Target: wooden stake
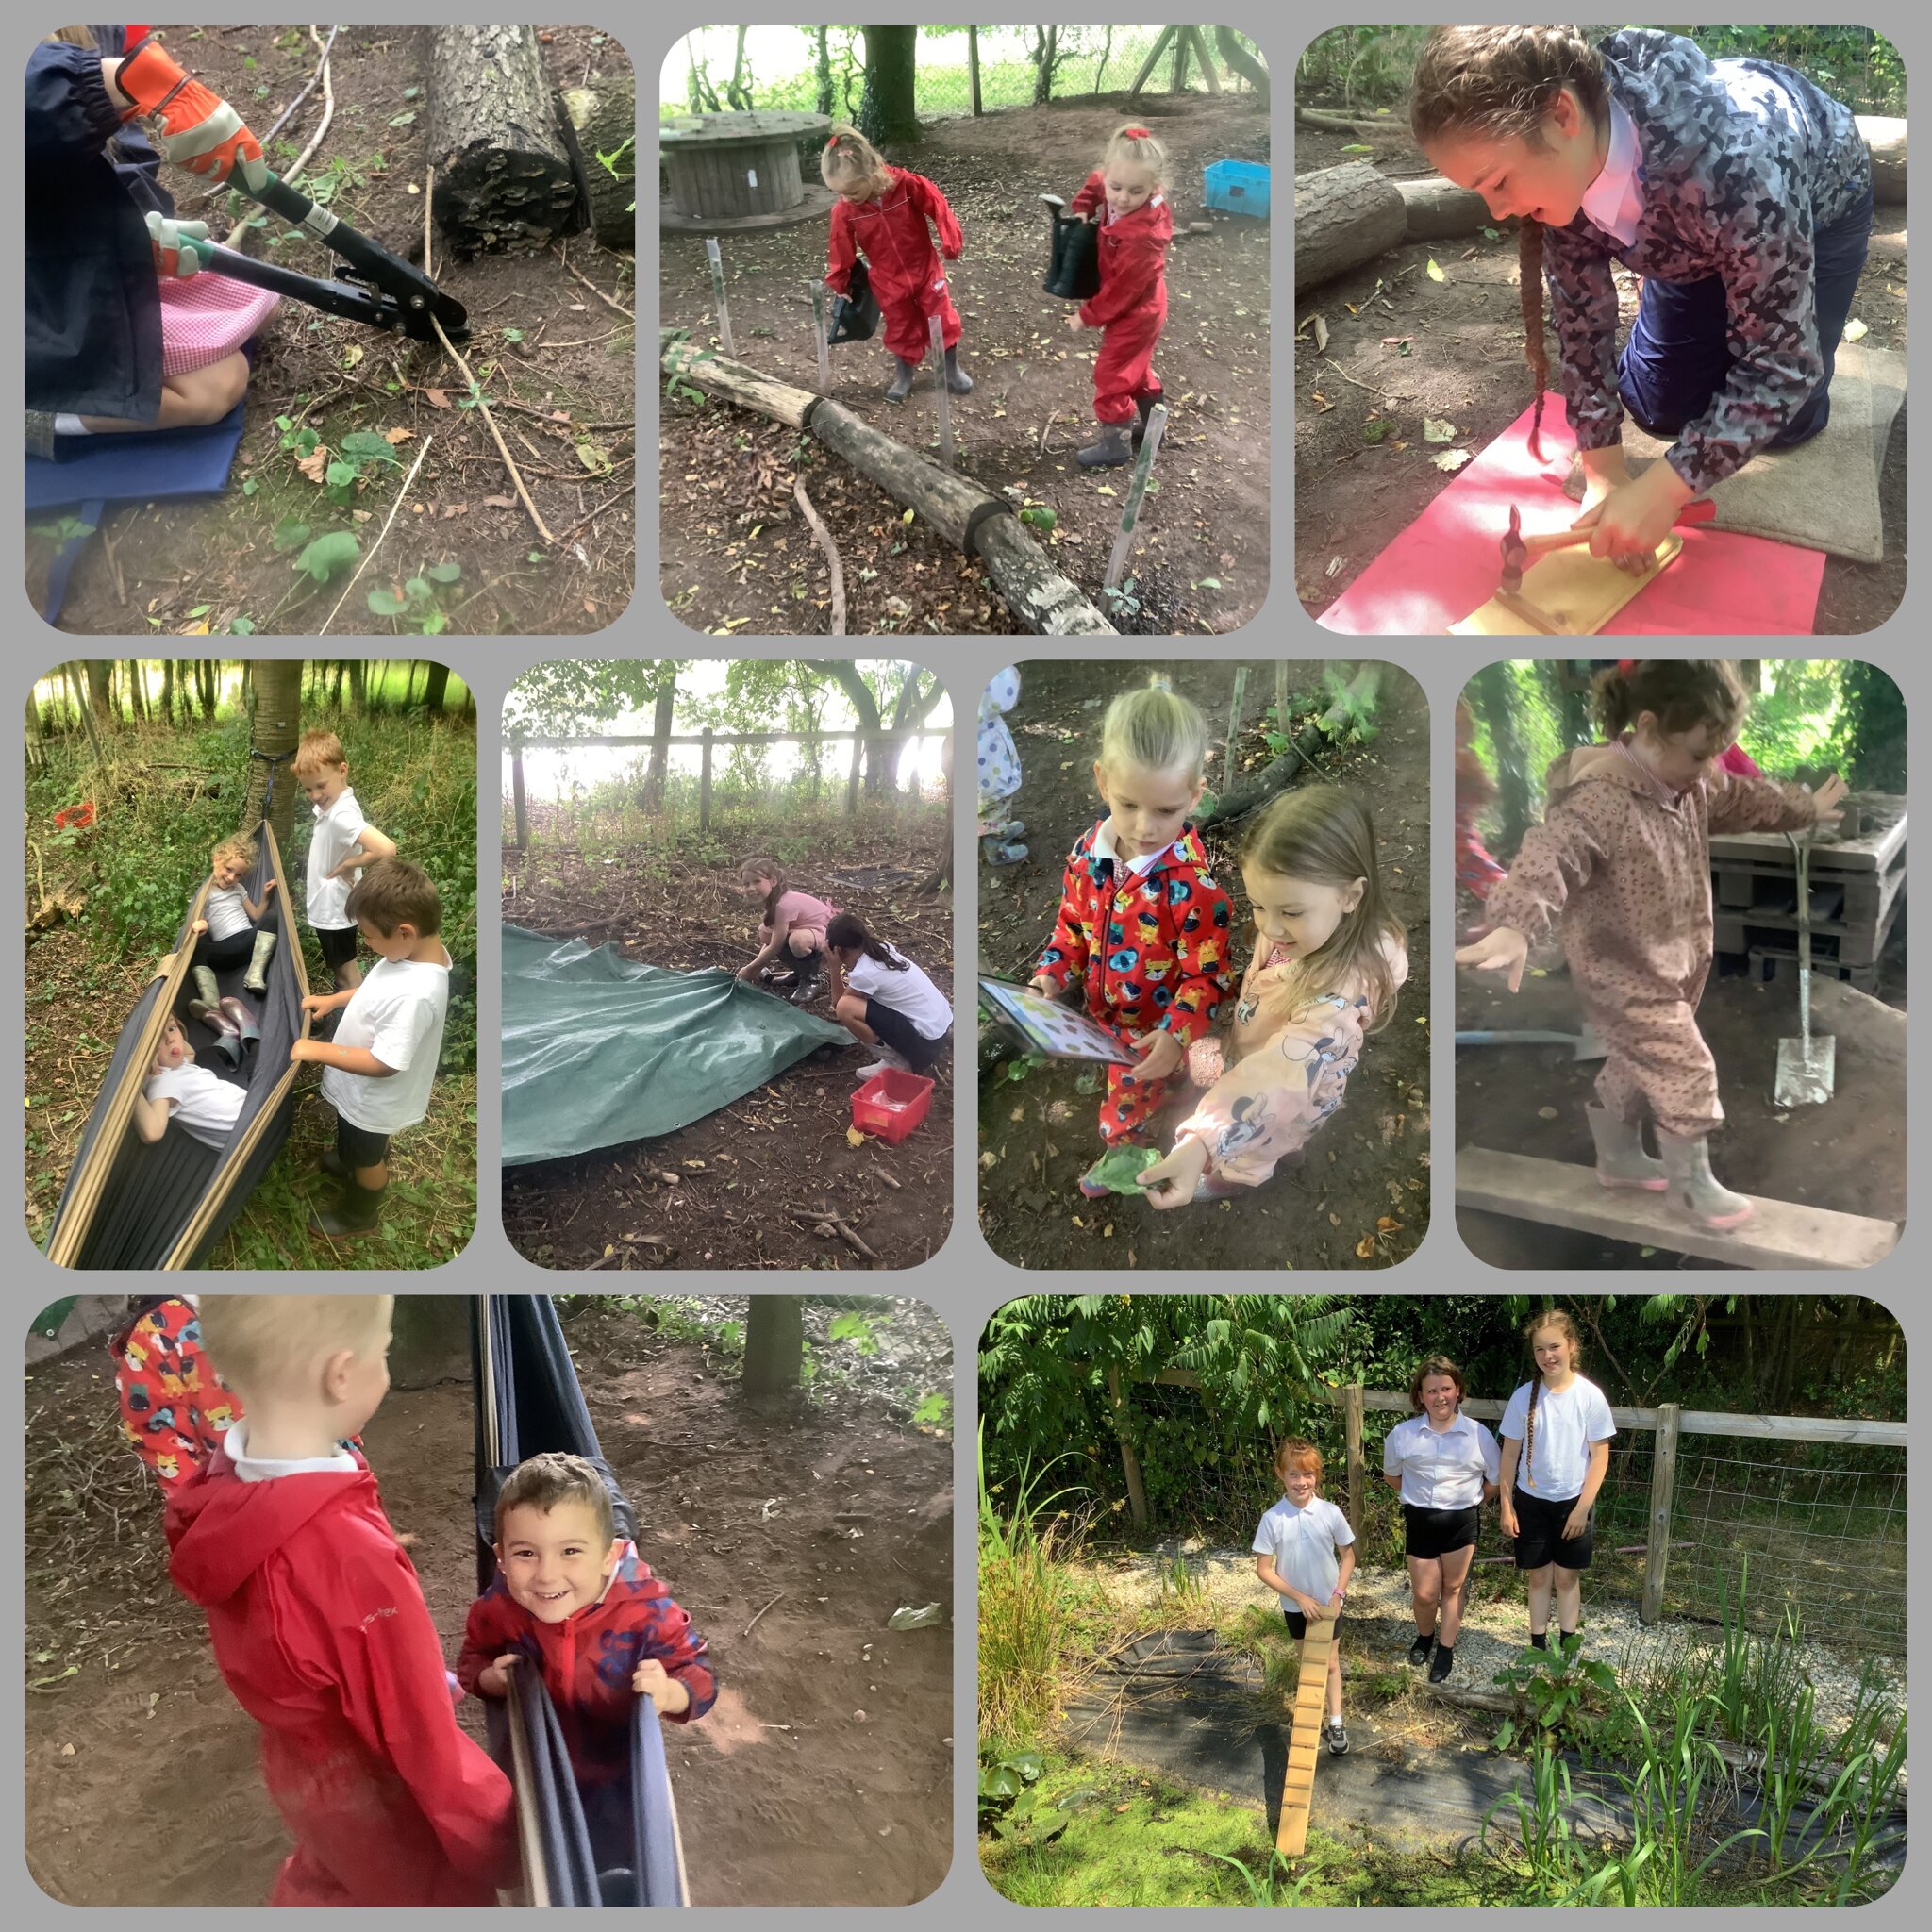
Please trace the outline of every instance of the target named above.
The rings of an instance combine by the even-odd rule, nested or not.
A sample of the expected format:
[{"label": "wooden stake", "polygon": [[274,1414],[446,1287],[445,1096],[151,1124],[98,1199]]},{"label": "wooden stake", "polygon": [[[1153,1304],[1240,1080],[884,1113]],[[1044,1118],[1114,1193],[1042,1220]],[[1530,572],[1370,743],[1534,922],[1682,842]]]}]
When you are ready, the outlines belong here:
[{"label": "wooden stake", "polygon": [[1139,457],[1135,464],[1118,532],[1108,562],[1105,584],[1108,591],[1117,590],[1123,578],[1139,512],[1168,417],[1164,404],[1157,404],[1150,414]]},{"label": "wooden stake", "polygon": [[953,464],[953,437],[950,414],[950,391],[947,385],[941,317],[935,314],[929,317],[929,340],[934,358],[941,466],[950,470]]},{"label": "wooden stake", "polygon": [[1234,683],[1229,725],[1224,746],[1224,790],[1232,787],[1235,777],[1236,747],[1241,712],[1246,690],[1248,668],[1245,664],[1237,667]]},{"label": "wooden stake", "polygon": [[830,392],[829,365],[824,281],[814,276],[808,284],[813,320],[814,343],[820,393],[824,394]]},{"label": "wooden stake", "polygon": [[844,636],[846,628],[845,592],[841,560],[835,542],[807,493],[802,477],[794,480],[794,496],[828,562],[830,575],[831,599],[831,635]]},{"label": "wooden stake", "polygon": [[720,246],[717,238],[707,238],[706,244],[718,320],[721,345],[725,356],[736,357],[735,343],[729,317]]}]

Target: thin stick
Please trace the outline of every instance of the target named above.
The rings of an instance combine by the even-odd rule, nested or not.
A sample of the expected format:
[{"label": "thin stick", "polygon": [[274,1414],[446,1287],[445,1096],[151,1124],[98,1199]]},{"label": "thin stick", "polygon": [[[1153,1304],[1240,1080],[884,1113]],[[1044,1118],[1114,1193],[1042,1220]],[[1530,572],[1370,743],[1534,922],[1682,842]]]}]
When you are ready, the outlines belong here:
[{"label": "thin stick", "polygon": [[349,584],[317,634],[325,634],[362,575],[382,546],[433,441],[432,434],[426,437],[402,489],[397,495],[376,542],[364,557]]},{"label": "thin stick", "polygon": [[939,430],[940,460],[941,467],[949,470],[953,465],[953,436],[950,410],[950,391],[947,384],[941,317],[935,314],[928,317],[928,338],[934,358]]},{"label": "thin stick", "polygon": [[833,539],[811,502],[801,478],[794,478],[794,496],[829,564],[832,606],[831,635],[844,636],[846,627],[845,591],[841,559]]},{"label": "thin stick", "polygon": [[1235,780],[1236,745],[1241,711],[1245,695],[1248,674],[1247,666],[1241,665],[1236,670],[1229,726],[1224,748],[1224,786],[1231,789]]},{"label": "thin stick", "polygon": [[[322,78],[325,95],[324,112],[309,142],[288,171],[279,177],[291,186],[320,144],[331,125],[335,104],[331,71],[325,58],[318,69]],[[223,240],[223,244],[241,251],[249,232],[248,224],[255,217],[243,216]],[[310,39],[319,47],[324,45],[312,24],[308,28]]]},{"label": "thin stick", "polygon": [[625,308],[604,291],[568,261],[566,256],[558,256],[568,272],[594,293],[608,306],[633,322],[635,318],[634,311]]},{"label": "thin stick", "polygon": [[555,546],[558,542],[539,513],[494,420],[481,388],[464,358],[450,341],[440,320],[432,313],[430,320],[445,350],[458,363],[477,398],[477,407],[488,426],[521,498],[535,525],[546,545]]},{"label": "thin stick", "polygon": [[634,478],[631,483],[615,492],[565,530],[555,541],[560,545],[587,525],[592,522],[606,509],[634,491],[637,486]]},{"label": "thin stick", "polygon": [[758,1620],[785,1595],[785,1591],[780,1591],[762,1607],[748,1623],[742,1635],[747,1638]]},{"label": "thin stick", "polygon": [[424,236],[424,275],[433,280],[432,234],[431,212],[433,202],[434,168],[432,163],[427,166],[424,193],[425,207]]}]

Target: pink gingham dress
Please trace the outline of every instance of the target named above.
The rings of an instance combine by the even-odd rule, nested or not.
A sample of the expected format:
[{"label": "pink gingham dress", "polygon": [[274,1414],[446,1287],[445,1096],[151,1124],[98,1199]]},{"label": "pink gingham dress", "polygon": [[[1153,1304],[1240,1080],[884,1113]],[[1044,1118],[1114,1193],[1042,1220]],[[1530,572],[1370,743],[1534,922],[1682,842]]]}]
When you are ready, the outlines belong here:
[{"label": "pink gingham dress", "polygon": [[168,277],[159,279],[163,344],[163,378],[185,375],[215,364],[241,347],[257,333],[281,298],[275,293],[205,270],[186,279]]}]

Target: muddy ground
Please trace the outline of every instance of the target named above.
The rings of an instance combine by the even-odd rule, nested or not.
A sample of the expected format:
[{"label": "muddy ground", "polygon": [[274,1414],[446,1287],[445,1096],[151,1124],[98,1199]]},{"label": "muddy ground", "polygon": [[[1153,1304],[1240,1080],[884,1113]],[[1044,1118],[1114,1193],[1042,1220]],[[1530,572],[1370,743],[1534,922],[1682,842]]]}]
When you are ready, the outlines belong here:
[{"label": "muddy ground", "polygon": [[[708,1641],[722,1692],[705,1720],[665,1729],[693,1904],[894,1905],[913,1903],[939,1884],[950,1858],[951,1626],[893,1635],[884,1626],[895,1607],[951,1601],[951,1439],[909,1424],[905,1404],[869,1374],[823,1374],[816,1400],[783,1413],[754,1412],[708,1346],[655,1333],[644,1314],[580,1307],[564,1321],[605,1452],[639,1511],[641,1548]],[[254,1906],[265,1898],[289,1843],[257,1771],[256,1730],[219,1677],[199,1615],[168,1583],[158,1490],[121,1436],[108,1357],[94,1344],[27,1374],[27,1468],[36,1528],[26,1584],[26,1859],[37,1885],[59,1903],[129,1907]],[[471,1389],[449,1383],[391,1393],[363,1437],[391,1520],[408,1545],[451,1663],[475,1591]],[[950,1367],[944,1325],[918,1303],[879,1303],[882,1350]],[[482,1741],[482,1707],[466,1698],[460,1721]],[[108,1821],[121,1853],[102,1856]]]},{"label": "muddy ground", "polygon": [[[1165,1212],[1122,1196],[1089,1204],[1075,1184],[1099,1153],[1098,1095],[1077,1090],[1086,1063],[1052,1060],[1012,1081],[1009,1070],[1026,1062],[1003,1058],[981,1073],[978,1150],[981,1228],[996,1254],[1027,1268],[1387,1268],[1412,1253],[1425,1233],[1429,1209],[1428,989],[1428,766],[1426,700],[1407,674],[1385,666],[1374,741],[1317,755],[1322,777],[1363,791],[1374,811],[1385,896],[1408,931],[1409,976],[1391,1024],[1369,1041],[1343,1106],[1293,1165],[1285,1163],[1269,1184],[1234,1199]],[[1025,775],[1010,808],[1026,825],[1027,860],[980,874],[979,972],[1024,981],[1055,925],[1066,851],[1103,814],[1091,779],[1105,702],[1161,667],[1222,731],[1230,708],[1235,663],[1215,661],[1169,664],[1023,662],[1020,704],[1007,715]],[[1251,662],[1237,761],[1243,771],[1266,765],[1265,713],[1274,701],[1275,665]],[[1251,927],[1235,857],[1240,822],[1208,836],[1215,876],[1236,907],[1237,966],[1245,968]],[[1289,663],[1291,720],[1297,730],[1322,689],[1322,663]],[[1186,1097],[1177,1094],[1156,1131],[1163,1146]],[[1217,754],[1209,781],[1223,789]]]},{"label": "muddy ground", "polygon": [[[627,607],[635,583],[635,401],[633,258],[603,251],[587,232],[538,253],[455,260],[437,240],[434,279],[467,308],[472,336],[462,348],[556,545],[539,536],[479,413],[463,406],[469,384],[440,343],[424,344],[283,299],[260,335],[242,443],[223,496],[117,509],[77,563],[58,628],[78,634],[225,632],[241,617],[260,632],[315,633],[346,587],[296,576],[277,525],[306,522],[313,538],[341,528],[374,542],[418,453],[434,439],[386,544],[330,625],[331,634],[381,636],[421,626],[371,614],[365,593],[453,561],[463,574],[436,598],[449,634],[585,634],[605,628]],[[423,264],[428,29],[344,25],[329,59],[336,115],[297,186],[394,254]],[[172,56],[263,134],[315,71],[320,50],[300,26],[166,27]],[[404,432],[395,444],[402,466],[358,485],[354,506],[335,507],[283,444],[276,418],[317,430],[330,451],[351,431]],[[544,25],[546,75],[558,89],[629,77],[630,62],[620,42],[595,26]],[[246,243],[257,258],[326,280],[339,258],[274,216]],[[214,240],[258,206],[206,196],[197,179],[164,162],[161,175],[184,218],[208,219]],[[266,151],[272,167],[290,168],[320,123],[320,86]],[[26,582],[37,608],[53,541],[29,534]]]},{"label": "muddy ground", "polygon": [[[1779,1109],[1773,1101],[1779,1041],[1800,1032],[1796,978],[1789,970],[1764,984],[1720,958],[1700,1002],[1697,1021],[1717,1060],[1725,1122],[1712,1141],[1712,1169],[1724,1184],[1749,1193],[1900,1222],[1907,1217],[1904,1062],[1890,1046],[1858,1034],[1856,1014],[1840,1022],[1821,1003],[1814,1025],[1838,1034],[1836,1096],[1824,1106]],[[1591,1167],[1595,1158],[1584,1111],[1600,1062],[1576,1063],[1562,1047],[1461,1047],[1457,1053],[1457,1142]],[[1670,1252],[1469,1209],[1457,1209],[1457,1231],[1480,1259],[1511,1269],[1600,1267],[1672,1270],[1719,1265]],[[1489,975],[1458,971],[1456,976],[1456,1027],[1475,1030],[1576,1030],[1581,1013],[1558,943],[1536,948],[1520,992],[1513,997]],[[1900,915],[1882,957],[1877,996],[1886,1007],[1905,1009],[1907,923]],[[1459,932],[1478,928],[1483,916],[1466,893],[1458,891]]]},{"label": "muddy ground", "polygon": [[[954,1064],[950,1052],[937,1067],[927,1120],[897,1146],[872,1138],[857,1150],[848,1143],[855,1070],[870,1061],[857,1045],[823,1047],[754,1092],[675,1134],[575,1158],[505,1169],[502,1215],[509,1241],[527,1259],[551,1268],[863,1269],[916,1266],[940,1250],[951,1227]],[[533,804],[530,856],[505,849],[504,920],[559,937],[615,943],[628,957],[683,972],[737,968],[756,953],[756,922],[736,891],[736,856],[635,855],[615,865],[544,838],[542,808]],[[866,814],[831,862],[799,872],[801,886],[861,915],[871,930],[906,953],[945,991],[953,981],[952,895],[919,891],[941,858],[936,834],[907,835],[890,813]],[[879,1259],[870,1260],[839,1236],[813,1232],[827,1206],[844,1219]],[[798,835],[793,820],[745,845],[747,851]],[[808,1010],[829,1020],[832,1007],[823,977]]]},{"label": "muddy ground", "polygon": [[[1258,611],[1269,589],[1270,232],[1267,224],[1205,210],[1202,167],[1222,158],[1269,159],[1268,117],[1250,101],[1152,95],[1128,108],[1118,95],[931,122],[919,144],[888,150],[888,159],[937,181],[963,226],[965,253],[947,272],[964,327],[959,357],[977,388],[951,404],[959,472],[991,491],[1053,508],[1058,520],[1047,541],[1059,569],[1097,598],[1119,522],[1126,470],[1082,473],[1073,453],[1091,437],[1091,368],[1099,339],[1066,330],[1072,305],[1042,292],[1051,238],[1039,192],[1073,197],[1125,114],[1139,114],[1171,146],[1174,225],[1210,219],[1214,232],[1177,241],[1168,258],[1169,316],[1156,360],[1171,413],[1132,566],[1143,609],[1122,611],[1124,630],[1228,633]],[[801,475],[842,558],[851,633],[982,633],[1019,629],[980,567],[808,437],[744,409],[666,398],[660,422],[662,596],[684,624],[702,632],[825,633],[829,628],[828,570],[792,499]],[[727,292],[738,358],[780,380],[817,390],[808,283],[824,274],[828,217],[723,240]],[[903,408],[883,401],[892,361],[880,337],[831,349],[832,394],[872,425],[918,449],[938,442],[933,373],[923,373]],[[659,323],[715,347],[716,321],[703,237],[665,232],[660,242]]]},{"label": "muddy ground", "polygon": [[[1478,452],[1520,415],[1535,393],[1524,355],[1514,225],[1491,242],[1482,236],[1403,244],[1296,299],[1295,377],[1295,582],[1300,602],[1316,617],[1413,521],[1448,481],[1429,461],[1438,451],[1422,438],[1423,416],[1447,417],[1458,429],[1457,444]],[[1815,621],[1815,635],[1857,635],[1877,628],[1897,609],[1906,586],[1907,399],[1891,432],[1879,486],[1886,557],[1877,566],[1826,558]],[[1907,346],[1907,231],[1904,207],[1880,206],[1852,313],[1867,325],[1867,345],[1902,352]],[[1389,130],[1351,134],[1298,125],[1294,134],[1298,174],[1364,159],[1391,177],[1421,177],[1435,172],[1409,140],[1399,112]],[[1363,441],[1363,425],[1374,414],[1393,420],[1395,433],[1375,445]],[[1636,311],[1639,279],[1618,270],[1624,325]],[[1327,329],[1327,350],[1318,351],[1307,323],[1319,312]],[[1426,278],[1431,256],[1447,277],[1441,285]],[[1355,142],[1374,147],[1373,157],[1343,152]]]}]

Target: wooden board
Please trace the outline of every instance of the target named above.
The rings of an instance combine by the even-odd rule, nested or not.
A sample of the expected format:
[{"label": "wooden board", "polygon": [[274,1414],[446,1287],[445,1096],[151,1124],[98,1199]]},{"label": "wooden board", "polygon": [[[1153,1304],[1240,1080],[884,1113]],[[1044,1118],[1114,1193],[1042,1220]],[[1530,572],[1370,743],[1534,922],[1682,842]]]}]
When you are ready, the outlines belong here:
[{"label": "wooden board", "polygon": [[[1860,793],[1857,802],[1873,810],[1880,823],[1855,838],[1825,837],[1813,844],[1807,869],[1814,879],[1826,873],[1886,871],[1906,841],[1907,831],[1907,800],[1896,794]],[[1785,833],[1711,832],[1708,846],[1713,860],[1759,865],[1765,870],[1794,878],[1794,861]]]},{"label": "wooden board", "polygon": [[1450,633],[1491,636],[1593,636],[1675,558],[1683,547],[1683,539],[1674,529],[1657,547],[1653,565],[1641,575],[1625,574],[1607,559],[1594,558],[1583,546],[1550,553],[1524,572],[1521,591],[1513,594],[1501,591],[1467,618],[1450,625]]},{"label": "wooden board", "polygon": [[1457,1149],[1456,1159],[1456,1205],[1659,1248],[1724,1264],[1758,1269],[1863,1269],[1890,1255],[1900,1237],[1896,1223],[1804,1205],[1753,1197],[1754,1215],[1740,1226],[1725,1233],[1705,1229],[1692,1222],[1662,1192],[1604,1189],[1590,1168],[1472,1146]]},{"label": "wooden board", "polygon": [[1335,1640],[1335,1624],[1332,1619],[1320,1623],[1309,1622],[1301,1647],[1298,1678],[1291,1710],[1292,1722],[1279,1810],[1276,1848],[1284,1857],[1298,1857],[1305,1852],[1329,1666]]}]

